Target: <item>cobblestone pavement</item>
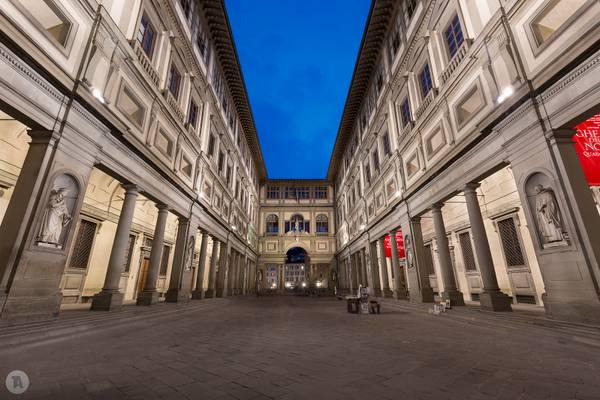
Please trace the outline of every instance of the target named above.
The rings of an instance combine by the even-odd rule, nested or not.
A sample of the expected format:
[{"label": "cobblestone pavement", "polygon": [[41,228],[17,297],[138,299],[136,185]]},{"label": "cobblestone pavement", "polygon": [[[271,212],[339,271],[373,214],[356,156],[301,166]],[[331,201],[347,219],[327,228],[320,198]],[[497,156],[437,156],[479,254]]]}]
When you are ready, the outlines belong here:
[{"label": "cobblestone pavement", "polygon": [[[186,306],[158,305],[134,318],[105,317],[102,313],[84,312],[86,321],[66,327],[57,324],[49,328],[45,338],[27,341],[41,327],[32,327],[18,334],[23,343],[7,346],[0,336],[0,374],[2,381],[12,369],[26,371],[31,381],[30,389],[23,395],[11,395],[3,386],[0,391],[2,399],[256,399],[483,399],[600,399],[600,338],[586,337],[576,341],[577,331],[523,323],[508,316],[451,311],[441,316],[427,315],[422,309],[384,304],[382,315],[355,315],[346,313],[344,302],[333,299],[264,297],[203,300]],[[50,336],[52,330],[62,333]]]}]

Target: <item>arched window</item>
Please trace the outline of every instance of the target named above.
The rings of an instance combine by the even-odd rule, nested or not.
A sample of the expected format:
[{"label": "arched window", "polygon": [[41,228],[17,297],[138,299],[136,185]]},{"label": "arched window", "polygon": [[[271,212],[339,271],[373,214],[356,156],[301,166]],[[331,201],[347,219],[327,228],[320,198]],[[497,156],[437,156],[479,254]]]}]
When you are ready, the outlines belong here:
[{"label": "arched window", "polygon": [[271,214],[267,216],[266,221],[266,233],[269,235],[274,235],[278,234],[278,219],[277,215],[273,214]]},{"label": "arched window", "polygon": [[324,214],[318,214],[316,218],[316,230],[317,234],[322,233],[328,233],[328,217]]}]

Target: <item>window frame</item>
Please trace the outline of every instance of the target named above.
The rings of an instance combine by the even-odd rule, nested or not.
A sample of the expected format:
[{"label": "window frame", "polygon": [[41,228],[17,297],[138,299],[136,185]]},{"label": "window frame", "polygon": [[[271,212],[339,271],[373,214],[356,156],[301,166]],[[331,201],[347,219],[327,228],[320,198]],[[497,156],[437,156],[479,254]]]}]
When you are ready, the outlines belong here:
[{"label": "window frame", "polygon": [[[430,94],[434,87],[433,84],[433,80],[431,74],[431,70],[430,66],[429,61],[426,61],[420,69],[419,76],[419,80],[420,94],[424,100]],[[425,93],[425,89],[424,83],[430,84]],[[425,76],[425,72],[427,72],[427,76]],[[427,79],[423,79],[426,77]]]},{"label": "window frame", "polygon": [[[463,29],[463,25],[458,13],[454,13],[446,25],[443,32],[446,51],[449,61],[451,61],[458,53],[461,47],[465,42],[464,32]],[[455,46],[454,52],[452,51],[448,34],[449,30],[452,35],[452,39],[454,40]],[[458,27],[460,35],[460,44],[457,39],[457,35],[456,28]],[[457,21],[458,25],[453,24]]]},{"label": "window frame", "polygon": [[75,21],[72,15],[66,11],[66,10],[57,0],[42,0],[54,13],[59,15],[69,22],[69,27],[64,44],[60,43],[42,24],[19,0],[10,0],[13,5],[23,14],[27,17],[28,21],[42,34],[51,42],[66,56],[70,54],[79,25]]}]

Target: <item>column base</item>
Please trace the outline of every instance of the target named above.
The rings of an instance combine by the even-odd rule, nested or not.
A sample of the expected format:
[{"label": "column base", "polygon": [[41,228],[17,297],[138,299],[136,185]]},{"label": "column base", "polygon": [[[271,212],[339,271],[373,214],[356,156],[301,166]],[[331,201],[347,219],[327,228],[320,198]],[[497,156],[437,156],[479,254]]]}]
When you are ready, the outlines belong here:
[{"label": "column base", "polygon": [[393,298],[396,300],[407,300],[407,298],[406,291],[402,290],[401,291],[395,290],[393,292]]},{"label": "column base", "polygon": [[165,298],[165,302],[170,303],[178,303],[187,302],[190,300],[187,294],[184,292],[178,289],[169,289],[166,294]]},{"label": "column base", "polygon": [[444,300],[450,300],[450,305],[453,306],[465,306],[464,298],[462,292],[461,292],[457,290],[454,290],[450,291],[444,291],[440,297]]},{"label": "column base", "polygon": [[393,298],[393,292],[389,289],[382,289],[381,293],[381,297],[384,298]]},{"label": "column base", "polygon": [[382,297],[382,290],[378,288],[377,288],[373,290],[373,295],[376,297]]},{"label": "column base", "polygon": [[136,305],[145,305],[147,306],[158,303],[159,295],[158,291],[154,290],[149,290],[147,291],[143,291],[139,293],[137,298]]},{"label": "column base", "polygon": [[103,289],[102,291],[94,295],[92,299],[91,310],[98,311],[117,311],[121,309],[123,302],[124,294],[118,290],[107,290]]},{"label": "column base", "polygon": [[435,302],[434,297],[434,293],[432,289],[430,288],[423,288],[413,295],[411,295],[410,301],[416,303],[433,303]]},{"label": "column base", "polygon": [[204,298],[215,298],[216,296],[216,290],[214,289],[207,289],[204,295]]},{"label": "column base", "polygon": [[199,289],[197,289],[192,292],[192,299],[193,299],[197,300],[205,298],[204,291],[203,289],[197,290]]},{"label": "column base", "polygon": [[491,311],[512,311],[511,305],[512,301],[511,297],[498,290],[499,291],[487,292],[483,291],[480,295],[480,301],[481,309]]},{"label": "column base", "polygon": [[227,290],[225,289],[216,289],[216,293],[215,296],[220,298],[222,297],[226,297],[227,295]]}]

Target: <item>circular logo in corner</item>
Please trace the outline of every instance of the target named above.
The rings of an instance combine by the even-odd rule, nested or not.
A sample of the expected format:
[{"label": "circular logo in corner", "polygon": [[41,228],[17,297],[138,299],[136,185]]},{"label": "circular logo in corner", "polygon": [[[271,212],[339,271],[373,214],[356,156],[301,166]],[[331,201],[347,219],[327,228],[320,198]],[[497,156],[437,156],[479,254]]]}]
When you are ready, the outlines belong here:
[{"label": "circular logo in corner", "polygon": [[24,372],[20,370],[12,370],[7,376],[5,382],[6,387],[10,393],[15,394],[23,394],[29,388],[30,382],[28,375]]}]

